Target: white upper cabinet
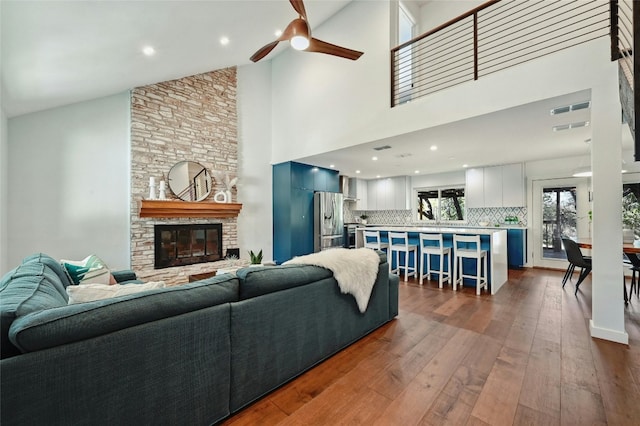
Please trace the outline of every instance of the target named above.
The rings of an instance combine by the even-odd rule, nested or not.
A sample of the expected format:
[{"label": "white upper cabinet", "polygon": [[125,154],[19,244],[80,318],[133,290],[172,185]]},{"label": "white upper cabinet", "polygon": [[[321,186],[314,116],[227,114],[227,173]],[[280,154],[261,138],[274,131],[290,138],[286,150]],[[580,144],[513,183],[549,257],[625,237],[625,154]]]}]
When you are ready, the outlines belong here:
[{"label": "white upper cabinet", "polygon": [[502,180],[502,189],[503,207],[522,207],[526,206],[526,188],[524,172],[524,168],[522,163],[503,165]]},{"label": "white upper cabinet", "polygon": [[482,168],[474,168],[472,169],[467,169],[465,177],[466,184],[465,193],[465,204],[467,208],[480,208],[484,207],[484,172]]},{"label": "white upper cabinet", "polygon": [[406,176],[398,176],[398,177],[368,180],[367,203],[367,210],[407,210],[410,201],[409,192],[410,179]]},{"label": "white upper cabinet", "polygon": [[363,179],[356,179],[354,178],[356,190],[356,199],[355,210],[362,211],[368,209],[368,188],[367,181]]},{"label": "white upper cabinet", "polygon": [[502,194],[503,181],[502,166],[484,167],[484,207],[503,207],[503,192]]},{"label": "white upper cabinet", "polygon": [[465,204],[469,208],[500,207],[522,207],[526,206],[526,197],[525,186],[524,167],[522,163],[482,168],[468,169],[466,175]]}]

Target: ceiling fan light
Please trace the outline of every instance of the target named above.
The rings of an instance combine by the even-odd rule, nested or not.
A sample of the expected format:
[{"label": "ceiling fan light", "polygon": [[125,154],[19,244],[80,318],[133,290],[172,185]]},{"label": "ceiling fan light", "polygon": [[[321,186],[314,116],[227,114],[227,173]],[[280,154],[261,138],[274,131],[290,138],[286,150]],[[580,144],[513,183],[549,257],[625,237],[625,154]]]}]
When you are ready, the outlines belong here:
[{"label": "ceiling fan light", "polygon": [[291,46],[295,49],[298,50],[304,50],[309,47],[309,39],[303,36],[297,35],[293,37],[292,37],[290,41]]}]

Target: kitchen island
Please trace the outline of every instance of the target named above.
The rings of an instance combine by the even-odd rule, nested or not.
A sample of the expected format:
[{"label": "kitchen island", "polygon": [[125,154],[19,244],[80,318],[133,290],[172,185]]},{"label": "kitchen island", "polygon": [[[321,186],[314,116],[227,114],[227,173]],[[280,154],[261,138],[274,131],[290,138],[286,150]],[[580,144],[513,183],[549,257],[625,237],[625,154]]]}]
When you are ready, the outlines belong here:
[{"label": "kitchen island", "polygon": [[419,246],[419,233],[428,233],[435,234],[439,233],[443,235],[443,242],[446,247],[453,247],[453,235],[479,235],[481,239],[481,248],[488,251],[488,266],[489,286],[491,294],[495,294],[506,282],[508,278],[508,262],[507,255],[508,251],[507,242],[507,230],[503,228],[469,228],[447,227],[395,226],[369,226],[356,228],[356,247],[364,247],[364,229],[376,231],[380,231],[381,239],[386,242],[388,239],[388,232],[407,232],[411,244],[415,244]]}]

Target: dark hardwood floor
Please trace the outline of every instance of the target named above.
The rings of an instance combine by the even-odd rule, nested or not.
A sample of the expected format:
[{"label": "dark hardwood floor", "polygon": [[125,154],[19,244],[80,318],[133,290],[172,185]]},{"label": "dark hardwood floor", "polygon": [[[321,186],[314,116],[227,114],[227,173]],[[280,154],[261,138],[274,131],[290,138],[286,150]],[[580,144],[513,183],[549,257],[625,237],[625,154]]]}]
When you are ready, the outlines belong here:
[{"label": "dark hardwood floor", "polygon": [[438,290],[436,282],[430,281],[421,287],[416,282],[400,283],[400,313],[397,318],[224,422],[228,425],[407,425],[417,424],[440,425],[548,425],[561,424],[590,425],[640,425],[640,300],[634,295],[626,310],[626,327],[631,342],[628,346],[590,338],[588,327],[591,308],[591,283],[589,277],[581,286],[576,298],[572,283],[561,289],[562,271],[526,269],[509,271],[509,280],[495,296],[475,296],[475,289],[469,288],[454,293],[450,287]]}]

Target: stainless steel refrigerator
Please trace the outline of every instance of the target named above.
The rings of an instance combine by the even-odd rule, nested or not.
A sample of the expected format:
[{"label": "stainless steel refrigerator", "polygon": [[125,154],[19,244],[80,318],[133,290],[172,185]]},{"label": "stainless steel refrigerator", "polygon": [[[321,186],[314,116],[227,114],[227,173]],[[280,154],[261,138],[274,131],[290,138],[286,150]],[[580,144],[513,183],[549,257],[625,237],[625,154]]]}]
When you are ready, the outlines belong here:
[{"label": "stainless steel refrigerator", "polygon": [[316,192],[314,195],[314,251],[317,252],[330,248],[343,246],[343,194],[339,193],[325,192]]}]

